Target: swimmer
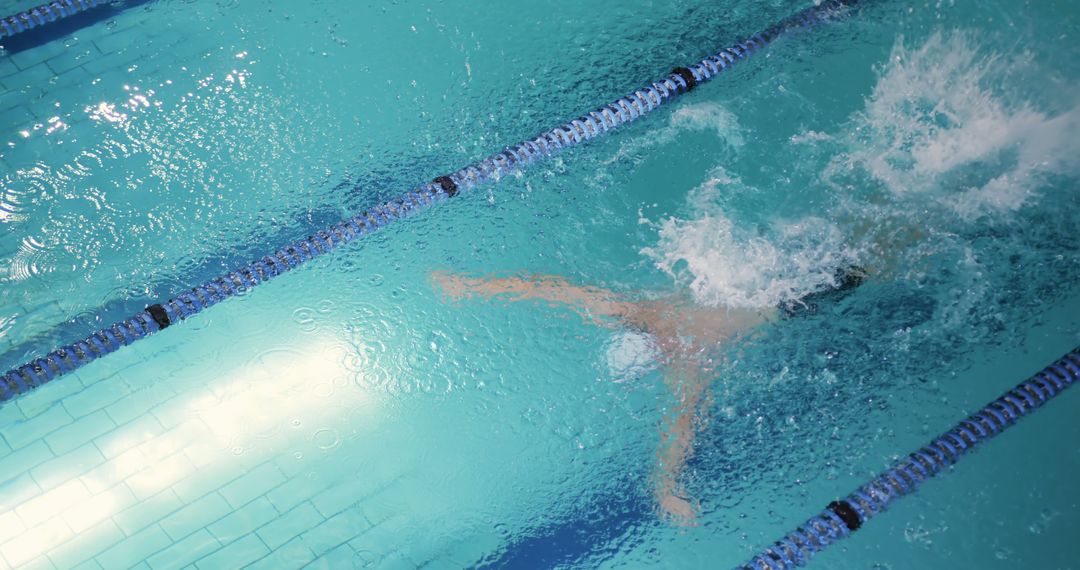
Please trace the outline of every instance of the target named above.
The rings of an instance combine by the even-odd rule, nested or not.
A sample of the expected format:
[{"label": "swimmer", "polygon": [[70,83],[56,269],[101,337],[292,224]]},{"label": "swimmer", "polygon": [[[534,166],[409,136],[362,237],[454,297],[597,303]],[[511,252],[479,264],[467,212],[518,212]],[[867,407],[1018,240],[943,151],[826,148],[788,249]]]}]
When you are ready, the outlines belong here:
[{"label": "swimmer", "polygon": [[693,451],[696,418],[707,411],[706,394],[717,367],[712,357],[717,347],[728,344],[765,323],[815,311],[817,302],[857,287],[867,275],[861,269],[851,268],[836,272],[834,288],[768,309],[742,309],[701,306],[682,296],[671,295],[655,299],[638,300],[603,288],[573,284],[561,276],[543,275],[475,278],[444,271],[432,271],[431,280],[449,298],[459,300],[478,297],[487,300],[497,298],[508,302],[544,301],[565,306],[592,324],[609,328],[627,328],[651,335],[659,349],[659,364],[665,368],[664,380],[677,402],[660,424],[660,441],[656,454],[652,476],[653,494],[659,509],[667,518],[679,525],[695,525],[698,504],[679,483],[680,476]]}]

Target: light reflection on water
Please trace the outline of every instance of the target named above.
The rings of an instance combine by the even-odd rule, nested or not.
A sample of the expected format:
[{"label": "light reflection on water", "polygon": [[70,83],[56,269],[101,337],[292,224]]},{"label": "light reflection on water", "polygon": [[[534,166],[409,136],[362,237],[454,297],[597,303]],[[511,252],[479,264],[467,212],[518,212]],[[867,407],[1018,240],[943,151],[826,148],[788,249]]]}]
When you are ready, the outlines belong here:
[{"label": "light reflection on water", "polygon": [[[1040,5],[1018,31],[997,24],[1004,3],[963,4],[887,20],[878,11],[817,37],[792,40],[646,122],[334,254],[168,332],[86,370],[87,385],[109,382],[158,403],[97,444],[106,465],[15,507],[21,541],[0,554],[25,562],[96,523],[111,520],[128,535],[127,509],[166,495],[180,506],[268,462],[267,480],[390,490],[375,499],[343,492],[342,506],[374,505],[362,520],[391,520],[379,541],[349,546],[362,564],[400,554],[461,562],[524,560],[641,564],[741,563],[738,551],[807,514],[801,509],[879,467],[882,459],[976,400],[986,376],[962,373],[977,359],[1011,348],[1043,313],[1075,297],[1075,146],[1067,135],[1075,104],[996,73],[1078,77],[1051,55]],[[141,309],[147,300],[164,298],[371,203],[476,158],[668,69],[677,55],[719,42],[719,30],[757,28],[791,3],[562,5],[522,5],[510,10],[408,5],[337,13],[332,4],[276,6],[273,15],[238,7],[159,2],[155,12],[199,32],[167,54],[95,75],[86,91],[7,133],[0,194],[0,342],[18,343],[73,318],[90,328],[101,306]],[[714,387],[712,419],[700,418],[701,442],[685,483],[703,500],[702,527],[688,532],[663,525],[648,502],[647,480],[661,412],[673,403],[658,371],[639,361],[645,351],[545,306],[443,305],[425,281],[429,269],[564,273],[577,282],[658,294],[699,280],[702,303],[766,303],[816,287],[837,259],[882,264],[881,242],[894,248],[896,271],[818,317],[770,329],[762,340],[734,349]],[[852,545],[851,565],[908,557],[881,537]],[[1019,32],[1040,55],[1015,68],[1008,58]],[[1033,345],[1076,333],[1060,322]],[[1019,195],[995,194],[997,180],[1018,182]],[[997,516],[990,494],[968,510]],[[564,537],[583,528],[598,530],[575,546]],[[921,505],[927,516],[946,517],[939,505]],[[983,535],[954,536],[952,547]],[[926,240],[900,231],[915,225]]]}]

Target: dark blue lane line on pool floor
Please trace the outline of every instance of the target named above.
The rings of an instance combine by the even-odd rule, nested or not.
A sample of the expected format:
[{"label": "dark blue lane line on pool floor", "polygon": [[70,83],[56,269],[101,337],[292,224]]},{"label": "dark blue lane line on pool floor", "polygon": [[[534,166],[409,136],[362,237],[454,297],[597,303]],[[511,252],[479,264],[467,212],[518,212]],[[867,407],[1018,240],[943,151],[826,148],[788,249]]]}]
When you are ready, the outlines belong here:
[{"label": "dark blue lane line on pool floor", "polygon": [[536,528],[522,531],[520,537],[492,559],[483,561],[476,568],[484,570],[497,570],[527,568],[550,568],[562,565],[574,566],[595,553],[596,549],[612,542],[637,527],[648,523],[655,516],[651,498],[645,496],[642,481],[648,481],[648,476],[644,473],[637,477],[625,477],[614,482],[609,491],[575,511],[576,517]]}]

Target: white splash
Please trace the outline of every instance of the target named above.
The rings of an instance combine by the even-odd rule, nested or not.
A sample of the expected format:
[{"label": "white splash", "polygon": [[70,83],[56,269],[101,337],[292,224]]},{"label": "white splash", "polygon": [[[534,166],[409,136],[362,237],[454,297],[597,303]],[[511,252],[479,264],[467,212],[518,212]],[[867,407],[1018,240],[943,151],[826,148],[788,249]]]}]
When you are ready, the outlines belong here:
[{"label": "white splash", "polygon": [[672,115],[669,126],[664,131],[672,137],[680,131],[711,131],[731,145],[737,147],[742,146],[744,142],[736,116],[721,105],[711,102],[706,102],[679,107]]},{"label": "white splash", "polygon": [[840,170],[854,165],[864,169],[896,196],[917,195],[923,199],[931,197],[968,219],[997,211],[1012,211],[1026,204],[1051,174],[1075,174],[1080,168],[1080,147],[1074,134],[1080,125],[1080,107],[1075,102],[1071,109],[1053,117],[1039,111],[1026,101],[1010,102],[1006,97],[1012,90],[1010,75],[1030,64],[1022,55],[1010,59],[996,54],[980,54],[973,36],[960,32],[937,33],[916,49],[908,48],[901,39],[896,43],[864,110],[854,118],[850,137],[853,149],[850,154],[839,156]]},{"label": "white splash", "polygon": [[782,301],[799,298],[809,293],[835,284],[835,268],[855,262],[857,255],[845,246],[843,234],[836,225],[818,217],[807,217],[796,220],[777,220],[768,228],[748,228],[737,226],[711,199],[728,187],[742,184],[719,170],[689,195],[698,217],[691,219],[669,218],[659,223],[659,242],[655,247],[642,249],[642,253],[653,260],[658,268],[672,276],[678,284],[688,288],[697,303],[706,305],[739,308],[775,307]]},{"label": "white splash", "polygon": [[[1066,91],[1055,102],[1060,113],[1045,111],[1046,93],[1039,93],[1043,108],[1034,103],[1037,87],[1016,78],[1030,73],[1034,63],[1024,54],[1003,56],[980,51],[975,37],[961,32],[936,33],[914,48],[899,40],[879,70],[878,79],[861,112],[856,113],[836,132],[807,131],[789,138],[790,145],[813,152],[832,152],[821,178],[834,189],[834,212],[842,212],[842,221],[810,217],[794,220],[772,219],[756,228],[732,216],[727,204],[738,203],[737,194],[758,191],[743,184],[738,176],[718,167],[686,197],[691,215],[658,221],[658,242],[641,252],[703,304],[736,307],[767,307],[832,285],[836,269],[852,264],[893,275],[908,274],[925,256],[948,249],[963,258],[962,244],[948,244],[960,222],[999,223],[1012,219],[1010,213],[1035,200],[1053,177],[1080,175],[1080,99]],[[699,107],[676,113],[665,133],[712,125],[737,142],[739,130],[724,111]],[[979,269],[967,258],[961,266],[977,277]]]},{"label": "white splash", "polygon": [[741,147],[744,143],[739,123],[736,116],[720,104],[712,102],[702,102],[678,107],[671,115],[668,125],[652,131],[646,136],[628,138],[620,147],[617,153],[604,163],[610,164],[620,161],[628,156],[639,156],[644,150],[675,141],[681,133],[691,131],[711,131],[728,145],[733,148]]}]

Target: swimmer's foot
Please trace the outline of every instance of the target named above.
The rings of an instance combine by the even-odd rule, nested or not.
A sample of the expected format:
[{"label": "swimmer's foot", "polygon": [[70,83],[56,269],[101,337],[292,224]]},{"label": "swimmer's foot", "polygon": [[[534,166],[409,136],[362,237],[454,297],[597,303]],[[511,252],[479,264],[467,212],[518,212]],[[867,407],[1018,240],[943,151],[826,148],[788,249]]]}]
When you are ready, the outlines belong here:
[{"label": "swimmer's foot", "polygon": [[662,515],[667,520],[676,526],[689,527],[694,527],[698,525],[697,518],[697,508],[696,504],[687,498],[682,497],[672,493],[663,493],[657,495],[656,499]]}]

